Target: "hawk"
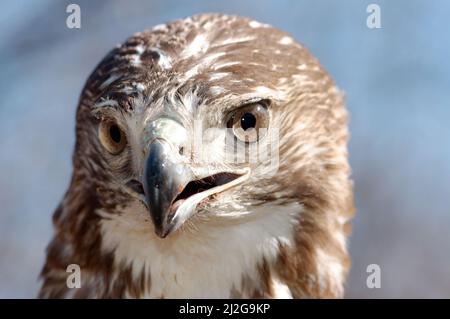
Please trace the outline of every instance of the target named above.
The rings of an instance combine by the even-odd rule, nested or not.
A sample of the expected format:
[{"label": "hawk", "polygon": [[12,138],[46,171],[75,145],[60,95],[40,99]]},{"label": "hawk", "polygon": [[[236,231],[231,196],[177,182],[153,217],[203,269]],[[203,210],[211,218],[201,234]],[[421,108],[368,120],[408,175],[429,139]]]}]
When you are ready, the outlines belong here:
[{"label": "hawk", "polygon": [[[270,26],[246,18],[217,14],[202,14],[156,27],[133,36],[107,54],[89,77],[80,97],[76,118],[76,143],[73,158],[73,173],[69,188],[53,217],[55,234],[47,250],[47,258],[41,274],[43,282],[39,297],[48,298],[323,298],[343,296],[345,279],[350,264],[346,244],[353,209],[352,190],[347,151],[347,115],[342,94],[315,57],[289,35]],[[80,267],[81,288],[68,288],[66,268],[73,263]]]}]

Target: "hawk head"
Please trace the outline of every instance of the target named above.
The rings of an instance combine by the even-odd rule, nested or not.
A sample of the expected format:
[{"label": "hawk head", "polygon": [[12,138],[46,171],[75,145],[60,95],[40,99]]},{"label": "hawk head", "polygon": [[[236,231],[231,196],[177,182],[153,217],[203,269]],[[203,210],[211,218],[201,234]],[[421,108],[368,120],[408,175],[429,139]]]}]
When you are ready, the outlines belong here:
[{"label": "hawk head", "polygon": [[[70,244],[73,254],[91,270],[101,263],[99,256],[110,254],[112,260],[111,272],[120,267],[129,267],[133,278],[153,275],[151,282],[170,298],[170,285],[154,278],[153,271],[160,266],[166,271],[181,276],[182,272],[198,272],[193,261],[182,259],[190,254],[206,267],[217,267],[212,259],[224,254],[243,261],[229,261],[229,273],[241,266],[240,280],[230,279],[229,291],[243,291],[245,285],[266,295],[275,284],[269,278],[285,282],[292,296],[340,295],[347,266],[344,227],[352,210],[346,146],[347,136],[347,117],[342,97],[332,80],[311,54],[288,35],[269,26],[245,18],[208,14],[172,22],[135,35],[109,53],[90,76],[82,94],[77,114],[77,136],[72,184],[55,218],[65,242]],[[249,284],[259,278],[262,284]],[[165,262],[171,258],[176,259],[173,264]],[[259,275],[251,275],[252,266]]]}]

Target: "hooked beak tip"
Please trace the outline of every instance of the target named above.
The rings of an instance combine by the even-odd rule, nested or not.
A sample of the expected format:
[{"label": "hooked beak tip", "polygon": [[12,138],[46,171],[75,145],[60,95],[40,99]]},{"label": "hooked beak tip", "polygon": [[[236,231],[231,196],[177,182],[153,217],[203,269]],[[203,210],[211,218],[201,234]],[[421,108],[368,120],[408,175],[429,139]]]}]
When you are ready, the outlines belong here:
[{"label": "hooked beak tip", "polygon": [[149,153],[146,164],[144,174],[145,178],[144,183],[144,190],[148,207],[155,227],[155,232],[159,237],[164,238],[174,230],[176,221],[174,219],[175,210],[173,204],[174,200],[180,192],[193,176],[189,167],[182,163],[178,162],[166,140],[156,139],[149,145]]},{"label": "hooked beak tip", "polygon": [[166,230],[164,230],[160,228],[155,228],[155,234],[162,239],[166,238],[170,232]]},{"label": "hooked beak tip", "polygon": [[155,234],[159,237],[163,239],[165,238],[175,230],[176,222],[176,218],[177,220],[175,213],[171,213],[172,209],[172,206],[165,211],[160,214],[160,216],[164,219],[160,220],[161,219],[155,219],[154,215],[156,216],[157,214],[152,214]]}]

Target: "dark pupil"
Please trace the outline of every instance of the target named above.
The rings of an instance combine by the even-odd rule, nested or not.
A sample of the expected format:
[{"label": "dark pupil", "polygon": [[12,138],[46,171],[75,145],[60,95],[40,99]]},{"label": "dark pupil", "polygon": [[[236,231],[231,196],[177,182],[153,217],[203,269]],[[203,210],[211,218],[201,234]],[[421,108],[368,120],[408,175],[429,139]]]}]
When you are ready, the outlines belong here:
[{"label": "dark pupil", "polygon": [[256,126],[256,118],[253,114],[249,113],[245,113],[241,118],[241,126],[244,131],[245,131]]},{"label": "dark pupil", "polygon": [[112,125],[109,130],[110,136],[112,140],[116,143],[120,143],[121,139],[121,133],[119,127],[116,125]]}]

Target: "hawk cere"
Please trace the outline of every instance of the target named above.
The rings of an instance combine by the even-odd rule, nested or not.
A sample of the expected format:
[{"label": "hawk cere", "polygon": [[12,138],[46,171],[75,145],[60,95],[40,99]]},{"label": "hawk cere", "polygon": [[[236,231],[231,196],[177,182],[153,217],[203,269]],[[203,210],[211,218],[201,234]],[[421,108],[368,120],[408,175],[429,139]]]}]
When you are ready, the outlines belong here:
[{"label": "hawk cere", "polygon": [[[82,92],[77,112],[76,143],[73,159],[73,176],[68,190],[53,217],[55,235],[47,250],[47,259],[42,272],[43,284],[40,294],[42,298],[259,298],[342,297],[349,264],[346,242],[353,210],[352,191],[347,154],[347,115],[341,94],[328,74],[311,54],[288,35],[267,25],[241,17],[213,14],[203,14],[157,27],[134,35],[107,55],[90,76]],[[66,267],[76,263],[81,269],[81,289],[71,289],[66,286]],[[272,149],[276,144],[276,152],[261,158],[261,149]]]}]

